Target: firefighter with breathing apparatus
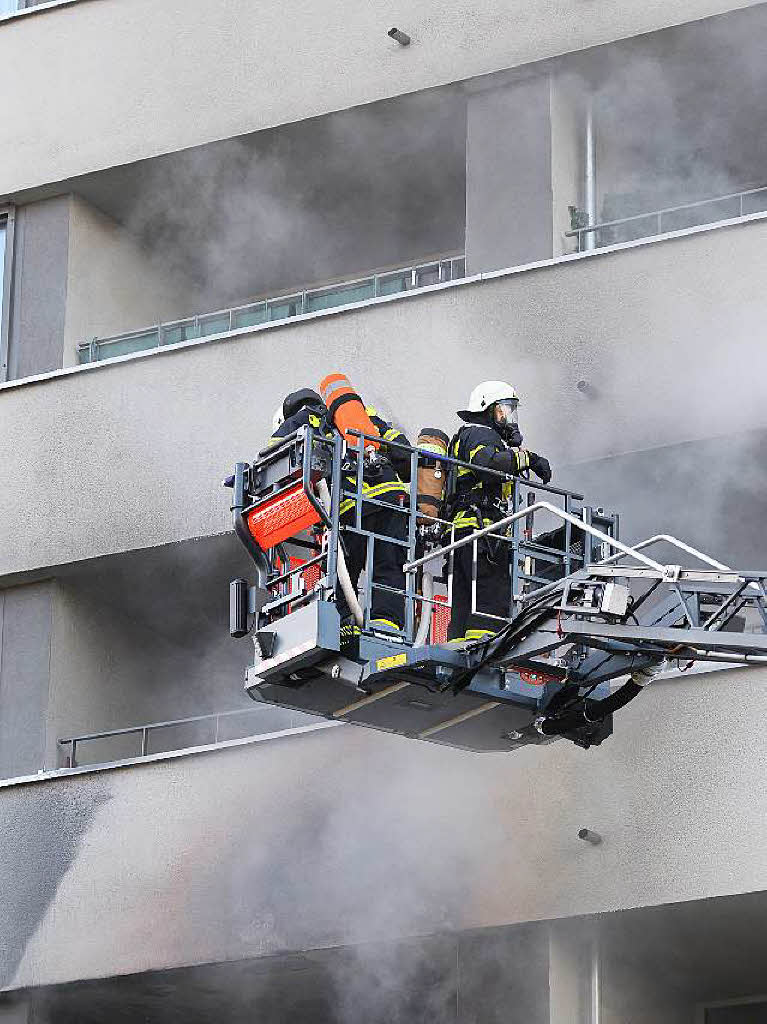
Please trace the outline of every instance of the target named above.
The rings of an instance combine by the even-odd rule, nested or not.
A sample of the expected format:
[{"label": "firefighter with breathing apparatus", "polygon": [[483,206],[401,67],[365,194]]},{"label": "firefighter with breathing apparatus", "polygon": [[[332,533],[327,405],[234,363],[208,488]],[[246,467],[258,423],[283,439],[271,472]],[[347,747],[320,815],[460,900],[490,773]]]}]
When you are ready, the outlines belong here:
[{"label": "firefighter with breathing apparatus", "polygon": [[326,406],[317,392],[308,388],[303,388],[287,395],[274,414],[272,422],[272,434],[269,444],[275,444],[283,438],[292,434],[301,427],[308,425],[321,430],[327,436],[332,436],[333,430]]},{"label": "firefighter with breathing apparatus", "polygon": [[[342,481],[346,491],[355,491],[357,482],[356,473],[360,438],[353,430],[369,436],[364,442],[362,497],[381,503],[363,502],[361,528],[382,537],[406,541],[408,532],[408,516],[387,506],[408,509],[410,466],[410,453],[392,447],[386,441],[409,445],[407,437],[385,420],[370,406],[366,407],[344,374],[334,373],[325,377],[320,384],[320,390],[328,411],[328,417],[347,442],[349,453],[342,468]],[[375,539],[373,556],[373,583],[405,591],[403,566],[407,556],[407,547]],[[401,595],[373,586],[371,593],[370,626],[384,632],[399,631],[404,625],[404,600]],[[367,537],[347,530],[341,534],[350,578],[355,587],[365,566],[367,554]],[[351,622],[350,610],[344,594],[340,592],[337,601],[342,620],[342,642],[347,643],[360,633],[358,624]],[[347,493],[340,501],[339,512],[341,526],[355,526],[355,498]]]},{"label": "firefighter with breathing apparatus", "polygon": [[[546,485],[551,479],[550,465],[546,459],[522,446],[523,438],[518,425],[518,397],[512,385],[503,381],[485,381],[472,390],[467,408],[457,413],[465,422],[450,443],[449,456],[478,467],[516,476],[530,470]],[[472,612],[472,570],[474,545],[468,544],[454,552],[452,612],[448,638],[457,642],[485,639],[493,635],[499,626],[481,613],[504,617],[509,615],[510,602],[509,545],[490,536],[477,541],[476,611]],[[507,513],[506,500],[511,495],[512,483],[462,466],[452,468],[448,497],[448,515],[455,527],[455,540],[462,539],[474,531],[499,520]]]}]

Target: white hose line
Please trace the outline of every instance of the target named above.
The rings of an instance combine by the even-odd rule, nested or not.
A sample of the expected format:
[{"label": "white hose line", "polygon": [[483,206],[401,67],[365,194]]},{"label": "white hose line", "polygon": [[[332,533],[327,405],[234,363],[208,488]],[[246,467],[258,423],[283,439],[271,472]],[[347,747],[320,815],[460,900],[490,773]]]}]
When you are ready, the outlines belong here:
[{"label": "white hose line", "polygon": [[416,648],[424,646],[428,638],[432,617],[432,601],[434,593],[434,582],[433,575],[425,568],[422,575],[422,596],[424,600],[420,602],[421,612],[421,617],[417,633],[416,634],[413,645]]},{"label": "white hose line", "polygon": [[[337,555],[337,572],[338,580],[348,605],[357,625],[362,627],[364,620],[364,615],[361,607],[347,567],[343,550],[339,540]],[[322,479],[317,483],[317,488],[320,499],[327,512],[330,513],[331,501],[329,489],[326,481]]]}]

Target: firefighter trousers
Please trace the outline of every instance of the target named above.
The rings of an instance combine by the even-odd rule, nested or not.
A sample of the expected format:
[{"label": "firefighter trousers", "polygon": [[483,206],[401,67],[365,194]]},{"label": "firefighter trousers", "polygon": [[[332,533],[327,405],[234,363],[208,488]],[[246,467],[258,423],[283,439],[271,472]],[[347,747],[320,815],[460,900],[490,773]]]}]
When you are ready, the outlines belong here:
[{"label": "firefighter trousers", "polygon": [[[477,543],[477,567],[476,610],[472,612],[472,582],[474,545],[468,543],[454,552],[452,587],[452,610],[448,635],[449,640],[466,640],[481,639],[498,631],[505,624],[482,614],[484,612],[505,618],[509,617],[511,593],[510,568],[510,545],[491,538],[481,538]],[[455,532],[455,541],[471,535],[472,530]]]},{"label": "firefighter trousers", "polygon": [[[405,588],[405,575],[402,569],[407,557],[407,546],[388,543],[378,539],[374,541],[373,558],[373,583],[396,588],[402,592]],[[378,506],[365,513],[362,518],[362,528],[376,534],[406,541],[408,534],[408,516],[403,512],[397,512]],[[401,595],[372,587],[370,619],[381,620],[397,628],[404,627],[404,599]],[[367,556],[367,536],[346,531],[342,534],[347,560],[347,565],[352,583],[356,588],[361,572],[365,569]],[[348,604],[339,585],[337,596],[337,605],[342,621],[350,615]]]}]

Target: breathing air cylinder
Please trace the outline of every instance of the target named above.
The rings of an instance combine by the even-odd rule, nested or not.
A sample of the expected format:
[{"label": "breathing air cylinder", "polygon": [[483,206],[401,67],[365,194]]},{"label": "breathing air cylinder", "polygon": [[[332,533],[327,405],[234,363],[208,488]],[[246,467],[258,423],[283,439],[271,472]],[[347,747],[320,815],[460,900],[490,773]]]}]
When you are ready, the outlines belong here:
[{"label": "breathing air cylinder", "polygon": [[[419,513],[433,517],[438,516],[444,495],[447,468],[446,464],[438,460],[426,459],[422,457],[419,461],[417,484],[417,505]],[[447,455],[450,440],[447,434],[437,428],[425,427],[418,433],[417,448],[443,456]]]},{"label": "breathing air cylinder", "polygon": [[[354,390],[346,376],[340,373],[334,373],[325,377],[320,383],[319,389],[323,400],[328,409],[331,420],[344,438],[351,447],[359,447],[359,438],[348,431],[355,430],[378,438],[379,433],[366,411],[365,406],[358,393]],[[380,441],[365,439],[364,444],[365,449],[378,448]]]}]

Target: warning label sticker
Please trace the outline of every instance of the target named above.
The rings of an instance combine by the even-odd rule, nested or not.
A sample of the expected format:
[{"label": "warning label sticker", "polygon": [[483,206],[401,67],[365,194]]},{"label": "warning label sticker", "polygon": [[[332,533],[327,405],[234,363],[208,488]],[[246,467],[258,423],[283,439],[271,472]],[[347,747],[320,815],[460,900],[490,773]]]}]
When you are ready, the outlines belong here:
[{"label": "warning label sticker", "polygon": [[376,669],[380,671],[390,669],[407,663],[407,654],[405,653],[400,654],[383,658],[376,661]]}]

